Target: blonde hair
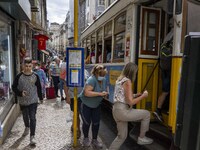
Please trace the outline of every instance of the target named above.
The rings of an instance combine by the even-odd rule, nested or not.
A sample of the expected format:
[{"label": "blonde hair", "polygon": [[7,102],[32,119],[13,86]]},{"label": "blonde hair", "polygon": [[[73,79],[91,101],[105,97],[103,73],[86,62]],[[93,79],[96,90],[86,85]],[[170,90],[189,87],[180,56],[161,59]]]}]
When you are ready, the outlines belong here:
[{"label": "blonde hair", "polygon": [[127,63],[124,67],[120,76],[118,79],[119,80],[120,80],[124,77],[125,77],[129,78],[133,83],[134,79],[135,81],[136,75],[138,68],[136,64],[132,62],[128,62],[130,63]]},{"label": "blonde hair", "polygon": [[98,64],[96,64],[91,71],[91,74],[95,76],[99,75],[99,74],[104,76],[107,72],[106,68],[105,67],[105,66]]}]

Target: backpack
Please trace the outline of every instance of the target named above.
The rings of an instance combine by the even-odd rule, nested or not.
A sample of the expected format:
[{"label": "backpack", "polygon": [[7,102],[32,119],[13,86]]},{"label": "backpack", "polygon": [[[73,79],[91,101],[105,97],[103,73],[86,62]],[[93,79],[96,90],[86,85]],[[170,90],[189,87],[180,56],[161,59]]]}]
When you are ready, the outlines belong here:
[{"label": "backpack", "polygon": [[161,45],[160,54],[160,66],[162,70],[167,70],[165,71],[170,70],[171,70],[172,53],[173,45],[172,46],[172,41],[169,41]]}]

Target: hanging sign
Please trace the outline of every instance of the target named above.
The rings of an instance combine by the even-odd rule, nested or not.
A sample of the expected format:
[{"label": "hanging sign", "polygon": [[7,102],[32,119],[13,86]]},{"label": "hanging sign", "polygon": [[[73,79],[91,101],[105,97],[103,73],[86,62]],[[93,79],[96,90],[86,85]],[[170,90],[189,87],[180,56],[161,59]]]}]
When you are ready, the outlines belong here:
[{"label": "hanging sign", "polygon": [[47,36],[39,34],[40,35],[35,35],[34,37],[37,41],[38,39],[38,49],[41,50],[46,50],[46,40],[50,39],[47,37]]}]

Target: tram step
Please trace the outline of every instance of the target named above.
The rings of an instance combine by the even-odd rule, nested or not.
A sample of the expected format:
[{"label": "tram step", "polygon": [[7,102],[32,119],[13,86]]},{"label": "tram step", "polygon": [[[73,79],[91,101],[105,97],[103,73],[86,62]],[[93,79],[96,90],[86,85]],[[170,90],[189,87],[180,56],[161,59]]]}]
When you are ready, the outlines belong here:
[{"label": "tram step", "polygon": [[171,134],[170,129],[165,126],[160,124],[156,122],[152,123],[151,122],[149,132],[148,134],[156,139],[157,139],[161,142],[163,142],[161,143],[167,146],[170,146],[171,144],[172,139],[173,141],[172,132]]},{"label": "tram step", "polygon": [[[151,124],[150,123],[150,128],[148,133],[147,131],[147,137],[149,137],[153,139],[155,141],[152,144],[148,145],[144,145],[143,147],[148,150],[169,150],[171,143],[170,135],[169,134],[164,127],[156,124],[157,125]],[[140,127],[140,123],[136,122],[130,122],[129,125],[131,129],[129,133],[129,136],[135,141],[137,141],[137,138],[139,134]]]},{"label": "tram step", "polygon": [[[160,144],[154,139],[154,142],[151,144],[147,145],[143,145],[144,148],[148,150],[169,150],[169,148],[167,148],[164,146]],[[135,141],[137,141],[137,137],[139,137],[137,135],[129,134],[130,137]]]}]

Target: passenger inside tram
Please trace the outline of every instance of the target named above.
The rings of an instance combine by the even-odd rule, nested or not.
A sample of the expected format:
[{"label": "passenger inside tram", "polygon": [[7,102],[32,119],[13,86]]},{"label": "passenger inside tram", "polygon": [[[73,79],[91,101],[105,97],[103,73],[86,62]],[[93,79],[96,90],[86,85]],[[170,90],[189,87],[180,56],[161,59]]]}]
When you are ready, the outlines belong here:
[{"label": "passenger inside tram", "polygon": [[161,123],[164,121],[162,115],[162,111],[164,107],[164,105],[167,109],[167,113],[169,108],[169,102],[168,105],[167,103],[168,107],[166,107],[166,102],[167,98],[169,98],[170,87],[171,75],[171,60],[172,56],[173,42],[173,18],[171,18],[169,22],[169,31],[170,31],[166,36],[163,41],[162,46],[161,44],[160,55],[160,67],[161,71],[162,85],[162,92],[159,97],[158,100],[157,104],[157,108],[155,112],[153,112],[153,114],[157,120],[161,122]]},{"label": "passenger inside tram", "polygon": [[89,50],[87,46],[86,51],[85,64],[89,64],[90,62],[90,48]]}]

